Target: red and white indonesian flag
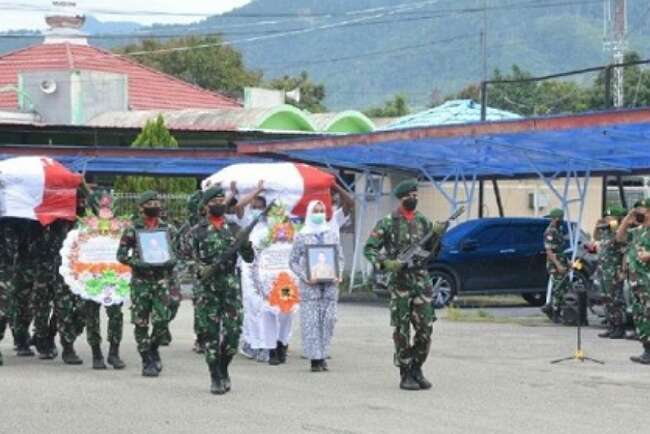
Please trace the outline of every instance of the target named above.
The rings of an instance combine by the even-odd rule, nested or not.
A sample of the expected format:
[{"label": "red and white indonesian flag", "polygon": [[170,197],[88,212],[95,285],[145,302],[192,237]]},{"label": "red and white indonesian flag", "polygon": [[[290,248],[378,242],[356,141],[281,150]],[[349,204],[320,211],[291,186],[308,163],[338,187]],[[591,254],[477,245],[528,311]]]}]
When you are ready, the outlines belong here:
[{"label": "red and white indonesian flag", "polygon": [[61,164],[49,158],[43,157],[19,157],[0,161],[0,216],[23,218],[40,221],[42,225],[47,225],[58,219],[68,220],[72,221],[76,219],[76,191],[82,180],[81,175],[71,172]]},{"label": "red and white indonesian flag", "polygon": [[333,175],[312,166],[294,163],[256,163],[252,164],[237,164],[229,166],[209,177],[202,182],[202,189],[205,190],[219,183],[224,189],[229,190],[231,182],[235,182],[240,195],[244,195],[255,190],[260,180],[264,181],[265,190],[263,195],[269,203],[273,200],[281,202],[292,215],[304,217],[309,202],[313,200],[320,200],[325,204],[330,215],[331,211],[331,189],[335,182]]}]

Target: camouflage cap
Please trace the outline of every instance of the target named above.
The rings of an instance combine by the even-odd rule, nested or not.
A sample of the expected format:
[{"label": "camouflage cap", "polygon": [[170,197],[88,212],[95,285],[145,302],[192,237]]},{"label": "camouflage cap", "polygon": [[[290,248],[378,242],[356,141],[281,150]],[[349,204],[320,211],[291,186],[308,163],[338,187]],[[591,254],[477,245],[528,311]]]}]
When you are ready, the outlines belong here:
[{"label": "camouflage cap", "polygon": [[146,191],[141,194],[138,198],[138,204],[139,206],[143,206],[146,202],[153,200],[158,200],[158,192],[154,191],[149,190],[151,191]]},{"label": "camouflage cap", "polygon": [[412,192],[417,191],[418,187],[418,183],[416,179],[410,179],[401,182],[396,186],[393,192],[396,198],[400,199],[406,196]]},{"label": "camouflage cap", "polygon": [[555,208],[551,210],[549,214],[549,217],[553,219],[562,219],[564,216],[564,212],[563,210],[558,208]]},{"label": "camouflage cap", "polygon": [[210,188],[202,193],[202,201],[203,205],[207,204],[211,199],[216,198],[225,198],[225,192],[223,188],[219,186],[215,186]]},{"label": "camouflage cap", "polygon": [[617,217],[624,217],[627,213],[627,212],[623,207],[619,206],[612,206],[607,209],[606,215],[608,216]]}]

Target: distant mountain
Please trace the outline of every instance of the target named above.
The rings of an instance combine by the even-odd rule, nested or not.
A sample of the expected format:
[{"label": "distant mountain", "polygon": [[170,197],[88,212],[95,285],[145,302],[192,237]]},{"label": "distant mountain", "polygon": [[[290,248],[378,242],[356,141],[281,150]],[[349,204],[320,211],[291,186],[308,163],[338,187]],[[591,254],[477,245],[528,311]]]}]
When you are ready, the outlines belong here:
[{"label": "distant mountain", "polygon": [[102,34],[121,34],[134,32],[144,27],[140,24],[135,22],[121,21],[114,21],[102,22],[92,16],[87,16],[83,30],[89,34],[93,35]]},{"label": "distant mountain", "polygon": [[[245,6],[224,15],[211,17],[196,24],[139,28],[157,34],[164,32],[178,34],[222,32],[243,54],[248,68],[262,70],[268,79],[307,70],[315,80],[326,84],[327,98],[326,103],[330,109],[363,108],[381,103],[396,93],[404,93],[413,107],[420,108],[430,103],[433,94],[447,95],[481,79],[481,62],[480,36],[482,25],[481,0],[285,0],[255,0]],[[603,1],[593,0],[488,0],[488,65],[490,72],[496,67],[506,71],[514,64],[536,75],[581,68],[607,63],[608,56],[603,49]],[[629,48],[638,51],[643,59],[650,57],[650,4],[644,0],[629,0]],[[108,48],[132,42],[124,38],[91,39],[92,43]],[[4,50],[7,40],[0,38],[0,50]],[[120,31],[102,29],[101,33],[116,33]],[[584,76],[588,82],[594,76]]]}]

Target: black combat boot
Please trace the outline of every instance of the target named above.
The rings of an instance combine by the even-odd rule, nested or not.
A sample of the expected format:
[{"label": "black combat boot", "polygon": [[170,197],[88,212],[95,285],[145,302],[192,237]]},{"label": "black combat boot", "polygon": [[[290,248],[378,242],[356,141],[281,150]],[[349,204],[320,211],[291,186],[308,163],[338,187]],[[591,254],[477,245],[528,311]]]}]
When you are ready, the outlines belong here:
[{"label": "black combat boot", "polygon": [[281,364],[277,349],[271,349],[269,352],[269,365],[276,366]]},{"label": "black combat boot", "polygon": [[636,363],[645,364],[650,364],[650,342],[643,343],[644,351],[640,356],[634,356],[630,357],[630,360]]},{"label": "black combat boot", "polygon": [[153,344],[152,343],[150,352],[155,366],[159,373],[163,370],[163,367],[160,356],[158,344]]},{"label": "black combat boot", "polygon": [[420,390],[420,387],[413,377],[410,369],[406,367],[400,367],[400,373],[401,379],[399,387],[403,390],[407,390],[411,391]]},{"label": "black combat boot", "polygon": [[221,371],[221,375],[223,384],[226,391],[227,392],[231,390],[231,380],[229,374],[228,368],[233,358],[232,356],[222,356],[220,366]]},{"label": "black combat boot", "polygon": [[55,347],[53,342],[51,342],[49,337],[40,338],[36,337],[35,340],[36,348],[39,355],[39,359],[44,360],[53,360],[56,356],[56,352]]},{"label": "black combat boot", "polygon": [[551,319],[554,324],[561,324],[562,322],[562,314],[561,309],[554,309],[552,313]]},{"label": "black combat boot", "polygon": [[156,367],[153,357],[150,352],[141,352],[142,362],[142,376],[147,377],[159,377],[159,372]]},{"label": "black combat boot", "polygon": [[107,369],[104,361],[104,357],[101,348],[99,344],[91,346],[92,354],[92,368],[98,370],[103,370]]},{"label": "black combat boot", "polygon": [[420,388],[425,390],[430,389],[432,385],[424,376],[421,369],[421,365],[414,365],[411,369],[411,375]]},{"label": "black combat boot", "polygon": [[610,338],[611,334],[613,333],[614,329],[610,327],[608,327],[608,329],[598,334],[598,337],[603,338]]},{"label": "black combat boot", "polygon": [[29,338],[25,337],[19,336],[15,338],[16,348],[16,355],[19,357],[33,357],[35,354],[27,342]]},{"label": "black combat boot", "polygon": [[1,351],[0,354],[0,366],[3,366],[3,357]]},{"label": "black combat boot", "polygon": [[84,362],[77,356],[72,343],[66,344],[64,342],[63,346],[62,359],[65,364],[74,365],[79,365]]},{"label": "black combat boot", "polygon": [[277,357],[280,363],[282,364],[286,363],[287,359],[287,353],[288,345],[283,345],[282,342],[278,341],[276,349]]},{"label": "black combat boot", "polygon": [[545,314],[550,320],[553,320],[553,308],[551,304],[546,304],[541,308],[541,312]]},{"label": "black combat boot", "polygon": [[609,335],[610,340],[611,339],[623,339],[625,336],[625,330],[623,326],[616,326],[611,332]]},{"label": "black combat boot", "polygon": [[209,366],[211,377],[211,382],[210,393],[218,395],[222,395],[226,393],[226,389],[223,380],[221,376],[221,372],[220,367],[218,362],[212,362]]},{"label": "black combat boot", "polygon": [[311,371],[314,372],[319,372],[321,371],[320,366],[320,360],[314,359],[315,360],[311,360]]},{"label": "black combat boot", "polygon": [[126,367],[125,363],[122,361],[119,355],[119,344],[111,343],[110,345],[109,354],[107,360],[108,364],[112,366],[115,369],[120,370]]}]

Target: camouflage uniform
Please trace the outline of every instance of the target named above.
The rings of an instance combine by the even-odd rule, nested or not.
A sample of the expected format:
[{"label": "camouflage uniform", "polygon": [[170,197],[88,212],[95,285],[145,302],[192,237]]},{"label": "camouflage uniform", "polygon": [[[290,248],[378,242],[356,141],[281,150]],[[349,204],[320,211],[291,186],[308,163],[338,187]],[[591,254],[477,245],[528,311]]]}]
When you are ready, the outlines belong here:
[{"label": "camouflage uniform", "polygon": [[[420,366],[427,360],[431,341],[432,325],[436,318],[432,303],[433,287],[430,276],[425,264],[414,269],[404,269],[389,276],[391,324],[394,328],[393,338],[395,346],[394,362],[395,366],[406,369],[412,366]],[[419,241],[433,229],[433,224],[417,211],[413,220],[409,221],[396,211],[378,222],[366,243],[364,253],[377,271],[383,269],[385,260],[395,260],[399,252],[410,245]],[[411,344],[410,333],[411,323],[415,331],[413,344]],[[431,250],[436,237],[434,236],[425,250]]]},{"label": "camouflage uniform", "polygon": [[[101,345],[100,311],[101,305],[91,300],[84,301],[84,309],[86,329],[86,336],[88,344],[92,347]],[[108,318],[107,337],[108,342],[113,346],[121,344],[123,332],[123,321],[122,304],[105,307]]]},{"label": "camouflage uniform", "polygon": [[605,305],[606,322],[609,329],[614,330],[623,329],[625,321],[625,302],[623,290],[623,275],[622,270],[624,251],[624,246],[616,240],[616,231],[612,229],[606,221],[599,222],[600,228],[596,231],[597,241],[599,241],[597,274],[600,282],[601,293],[609,299]]},{"label": "camouflage uniform", "polygon": [[[38,251],[43,255],[38,264],[33,296],[33,306],[35,333],[39,353],[47,352],[49,346],[53,347],[54,334],[58,331],[62,345],[72,345],[78,336],[82,333],[84,324],[81,299],[70,291],[59,272],[62,261],[60,253],[63,243],[68,233],[74,226],[73,222],[62,220],[57,220],[44,228],[42,237],[38,245]],[[50,322],[50,312],[52,312],[53,331]]]},{"label": "camouflage uniform", "polygon": [[639,227],[632,227],[628,229],[627,236],[627,242],[625,246],[624,267],[627,277],[630,289],[630,306],[632,314],[633,322],[642,314],[642,309],[640,301],[637,297],[637,295],[632,284],[631,264],[636,254],[636,248],[641,231],[638,231]]},{"label": "camouflage uniform", "polygon": [[[117,254],[118,261],[132,268],[131,293],[131,321],[135,327],[135,337],[138,349],[141,355],[147,354],[160,345],[166,345],[170,343],[171,337],[168,327],[170,317],[169,306],[169,292],[171,275],[174,264],[172,263],[162,267],[154,267],[144,263],[140,259],[136,238],[136,231],[147,229],[143,219],[138,217],[133,220],[132,226],[126,229],[121,238]],[[173,227],[159,219],[157,229],[168,229],[172,241],[175,237]],[[151,334],[148,327],[151,321],[152,327]]]},{"label": "camouflage uniform", "polygon": [[[7,218],[1,218],[0,221],[0,342],[2,341],[6,329],[10,322],[11,316],[11,302],[13,294],[14,265],[18,242],[17,233],[15,226],[15,219]],[[0,365],[2,365],[2,356],[0,353]]]},{"label": "camouflage uniform", "polygon": [[636,241],[630,253],[629,261],[630,283],[638,306],[633,310],[633,317],[637,335],[644,346],[650,344],[650,264],[644,262],[639,259],[640,254],[647,254],[650,250],[650,228],[640,227],[632,230]]},{"label": "camouflage uniform", "polygon": [[176,250],[186,273],[192,278],[192,301],[194,309],[194,316],[193,327],[196,338],[196,346],[195,350],[200,351],[204,338],[205,332],[201,330],[199,326],[200,322],[198,316],[197,302],[199,298],[201,286],[199,279],[197,267],[194,261],[192,250],[192,229],[196,226],[200,219],[199,207],[201,203],[202,193],[200,190],[192,194],[188,199],[188,205],[189,219],[179,228],[176,245]]},{"label": "camouflage uniform", "polygon": [[38,251],[39,244],[38,240],[43,234],[43,228],[39,222],[23,219],[16,219],[14,227],[17,237],[17,253],[15,257],[14,280],[12,307],[12,325],[14,336],[20,355],[31,355],[28,347],[29,327],[33,319],[31,307],[32,301],[32,296],[37,274],[39,261],[44,260],[44,253]]},{"label": "camouflage uniform", "polygon": [[558,270],[554,262],[547,258],[546,265],[547,270],[552,282],[552,307],[555,315],[559,315],[564,304],[564,299],[569,287],[569,263],[563,252],[564,248],[564,236],[560,228],[552,222],[544,232],[544,248],[553,252],[559,261],[565,268],[564,274]]},{"label": "camouflage uniform", "polygon": [[[221,368],[223,375],[227,376],[227,366],[232,358],[237,353],[243,318],[242,296],[239,277],[236,273],[235,264],[237,257],[235,255],[224,263],[220,272],[215,274],[207,280],[202,281],[196,305],[198,320],[198,328],[206,336],[206,360],[211,370]],[[200,275],[204,274],[209,266],[236,242],[236,227],[224,222],[222,228],[217,228],[206,218],[191,230],[191,242],[193,255]],[[255,254],[249,241],[243,243],[239,251],[240,256],[247,262],[251,262]]]}]

